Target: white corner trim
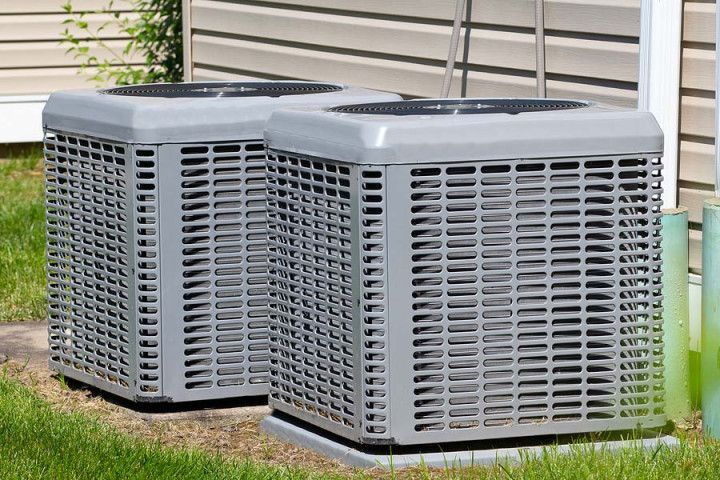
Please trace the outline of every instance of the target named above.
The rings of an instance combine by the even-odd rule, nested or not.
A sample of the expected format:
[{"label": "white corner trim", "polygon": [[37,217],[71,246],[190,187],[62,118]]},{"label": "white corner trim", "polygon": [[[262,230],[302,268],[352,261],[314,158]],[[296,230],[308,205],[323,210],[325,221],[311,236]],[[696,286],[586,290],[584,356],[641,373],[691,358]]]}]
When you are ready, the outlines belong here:
[{"label": "white corner trim", "polygon": [[23,95],[21,96],[0,96],[0,143],[14,143],[37,142],[42,141],[43,136],[42,127],[42,110],[49,95]]},{"label": "white corner trim", "polygon": [[681,0],[641,0],[641,32],[640,43],[638,109],[653,112],[664,133],[664,208],[673,208],[677,206],[677,185],[679,153],[679,142],[678,138],[681,53],[681,41],[683,9]]},{"label": "white corner trim", "polygon": [[45,94],[41,95],[0,95],[0,104],[11,103],[29,103],[44,102],[48,100],[49,95]]}]

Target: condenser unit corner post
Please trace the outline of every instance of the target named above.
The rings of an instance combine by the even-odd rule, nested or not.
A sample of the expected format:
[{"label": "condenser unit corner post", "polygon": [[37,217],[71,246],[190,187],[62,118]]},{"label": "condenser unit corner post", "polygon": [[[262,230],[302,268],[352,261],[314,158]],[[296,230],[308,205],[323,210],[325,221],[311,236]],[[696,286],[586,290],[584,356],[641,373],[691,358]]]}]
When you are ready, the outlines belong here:
[{"label": "condenser unit corner post", "polygon": [[44,110],[50,364],[51,370],[137,402],[185,402],[267,394],[267,335],[265,191],[265,155],[262,131],[271,111],[284,107],[332,106],[358,97],[367,100],[398,99],[396,95],[329,83],[297,82],[209,82],[121,87],[99,91],[73,91],[53,93]]},{"label": "condenser unit corner post", "polygon": [[589,102],[561,100],[462,99],[413,101],[342,106],[327,110],[274,112],[264,134],[268,145],[268,224],[270,336],[270,406],[278,412],[325,431],[364,445],[415,445],[659,427],[664,425],[661,260],[662,134],[651,114],[603,107]]}]

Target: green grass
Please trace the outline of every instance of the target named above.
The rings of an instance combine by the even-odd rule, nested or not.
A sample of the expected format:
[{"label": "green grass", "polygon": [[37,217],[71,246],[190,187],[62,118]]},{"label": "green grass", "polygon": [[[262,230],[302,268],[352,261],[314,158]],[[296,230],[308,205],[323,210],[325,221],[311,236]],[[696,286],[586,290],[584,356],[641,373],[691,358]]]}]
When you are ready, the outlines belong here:
[{"label": "green grass", "polygon": [[[256,462],[225,458],[191,449],[171,448],[123,434],[95,419],[79,413],[69,414],[59,413],[27,387],[6,375],[0,374],[0,479],[122,479],[127,478],[180,479],[281,479],[339,478],[338,476],[304,470],[297,466],[285,468],[269,466]],[[691,479],[717,478],[720,473],[720,444],[715,442],[700,445],[687,438],[677,450],[662,447],[653,451],[632,449],[617,453],[577,447],[569,455],[559,455],[551,450],[538,458],[527,458],[521,466],[460,468],[453,466],[438,470],[420,468],[407,472],[398,472],[399,477],[451,479],[648,479],[667,480],[676,478]],[[371,474],[357,472],[355,478],[376,478],[378,471]],[[386,478],[395,478],[394,472],[387,472]]]},{"label": "green grass", "polygon": [[243,479],[308,478],[309,474],[297,469],[285,469],[247,462],[232,461],[195,450],[164,447],[155,443],[136,439],[119,433],[110,427],[82,414],[63,414],[55,411],[27,387],[5,376],[0,375],[0,478],[4,480],[15,479],[179,479]]},{"label": "green grass", "polygon": [[45,317],[44,226],[43,181],[41,171],[42,155],[39,149],[15,156],[6,160],[0,160],[0,322],[41,319]]}]

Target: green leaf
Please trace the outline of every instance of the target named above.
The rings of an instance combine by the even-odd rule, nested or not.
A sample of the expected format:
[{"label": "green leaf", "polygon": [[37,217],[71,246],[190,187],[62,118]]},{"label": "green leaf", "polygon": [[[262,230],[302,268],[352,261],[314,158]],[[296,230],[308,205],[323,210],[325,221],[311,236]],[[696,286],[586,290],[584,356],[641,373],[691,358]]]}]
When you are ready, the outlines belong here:
[{"label": "green leaf", "polygon": [[[155,81],[177,81],[182,79],[182,29],[181,0],[131,0],[136,17],[128,17],[118,10],[116,0],[107,0],[101,11],[111,14],[112,19],[93,29],[86,18],[87,12],[75,12],[69,0],[63,6],[63,10],[69,17],[63,20],[64,25],[72,26],[89,34],[93,39],[82,41],[76,38],[66,29],[62,36],[61,43],[69,44],[68,53],[73,53],[81,64],[80,68],[91,66],[97,69],[93,71],[96,80],[132,83]],[[103,40],[97,37],[110,27],[131,38],[120,52],[109,48]],[[106,51],[108,57],[100,61],[89,53],[93,45]],[[145,67],[136,68],[128,64],[129,55],[139,55]]]}]

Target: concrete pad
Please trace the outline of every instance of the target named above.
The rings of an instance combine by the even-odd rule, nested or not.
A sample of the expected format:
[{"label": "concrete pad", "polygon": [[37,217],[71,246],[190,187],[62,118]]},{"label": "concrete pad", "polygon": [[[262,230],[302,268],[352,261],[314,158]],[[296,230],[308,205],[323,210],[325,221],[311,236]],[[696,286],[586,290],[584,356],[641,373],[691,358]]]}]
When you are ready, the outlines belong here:
[{"label": "concrete pad", "polygon": [[0,323],[0,357],[5,356],[9,359],[15,360],[21,362],[25,362],[34,367],[47,365],[48,357],[47,328],[47,323],[43,321],[37,322]]},{"label": "concrete pad", "polygon": [[435,446],[427,446],[422,452],[402,453],[403,447],[394,447],[392,452],[386,447],[386,452],[380,452],[379,446],[365,451],[362,446],[351,444],[345,441],[327,436],[318,431],[305,428],[289,419],[270,416],[262,420],[261,427],[264,431],[290,443],[307,448],[331,458],[337,459],[346,465],[363,468],[367,467],[402,468],[413,467],[422,464],[432,467],[483,465],[491,465],[501,462],[520,463],[522,459],[534,455],[541,455],[548,447],[561,454],[570,453],[573,448],[590,448],[596,450],[618,450],[632,447],[653,450],[660,446],[675,447],[679,445],[678,439],[672,436],[659,434],[648,438],[633,440],[619,440],[579,443],[555,443],[531,446],[456,450],[447,450],[441,451]]}]

